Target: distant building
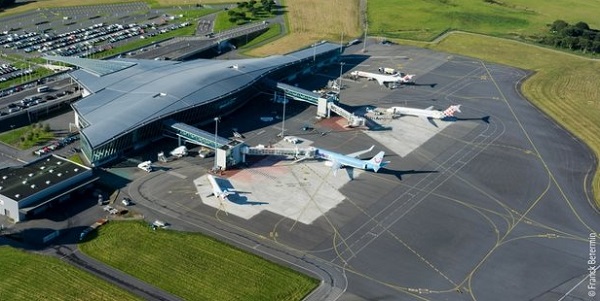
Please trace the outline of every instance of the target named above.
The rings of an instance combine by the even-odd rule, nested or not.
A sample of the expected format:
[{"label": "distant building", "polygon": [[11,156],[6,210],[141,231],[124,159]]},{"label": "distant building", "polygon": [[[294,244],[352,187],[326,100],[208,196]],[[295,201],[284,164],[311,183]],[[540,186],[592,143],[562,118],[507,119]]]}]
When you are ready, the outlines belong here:
[{"label": "distant building", "polygon": [[18,167],[11,167],[0,169],[0,214],[5,215],[17,222],[30,218],[57,204],[70,199],[70,193],[90,184],[96,180],[91,169],[55,155],[50,155]]},{"label": "distant building", "polygon": [[320,43],[308,48],[288,54],[259,58],[235,60],[211,60],[203,59],[184,62],[131,59],[113,59],[104,61],[69,57],[46,57],[46,59],[64,62],[82,68],[69,74],[82,86],[83,99],[71,105],[75,112],[75,122],[80,130],[82,152],[92,166],[101,166],[131,151],[142,148],[154,141],[162,138],[165,130],[169,125],[164,123],[169,120],[194,125],[210,123],[214,117],[228,114],[240,107],[257,95],[266,87],[272,88],[277,81],[292,82],[298,77],[338,60],[340,53],[340,45],[331,43]]}]

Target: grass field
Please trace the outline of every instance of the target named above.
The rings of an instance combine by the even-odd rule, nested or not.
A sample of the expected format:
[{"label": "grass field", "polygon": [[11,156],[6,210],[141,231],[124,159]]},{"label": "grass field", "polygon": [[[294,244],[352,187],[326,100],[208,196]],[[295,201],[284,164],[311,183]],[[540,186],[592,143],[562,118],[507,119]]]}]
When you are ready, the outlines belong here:
[{"label": "grass field", "polygon": [[28,253],[9,247],[0,247],[0,300],[28,301],[33,300],[116,300],[141,300],[124,291],[85,272],[52,257]]},{"label": "grass field", "polygon": [[431,40],[440,34],[448,30],[460,30],[506,37],[527,37],[547,32],[547,25],[558,19],[562,19],[572,24],[582,20],[586,22],[592,27],[597,29],[600,25],[600,20],[597,15],[600,10],[600,1],[583,1],[561,0],[546,1],[538,0],[501,0],[496,2],[502,4],[492,4],[482,0],[451,0],[407,1],[369,0],[368,5],[369,35],[418,40]]},{"label": "grass field", "polygon": [[[4,143],[15,147],[23,150],[28,149],[36,145],[40,145],[53,139],[55,134],[51,131],[45,131],[43,127],[38,127],[26,126],[5,132],[0,135],[0,141]],[[21,136],[22,137],[28,137],[28,139],[22,140]]]},{"label": "grass field", "polygon": [[202,235],[163,230],[153,231],[143,222],[114,222],[100,228],[98,237],[83,243],[79,248],[87,254],[114,267],[187,300],[279,300],[300,300],[318,285],[317,280],[310,278],[284,267],[272,263],[259,257],[228,246],[215,240]]},{"label": "grass field", "polygon": [[286,14],[288,30],[291,34],[253,50],[248,52],[249,55],[256,56],[265,56],[275,54],[284,54],[307,46],[321,40],[340,41],[343,32],[345,42],[360,36],[362,32],[362,28],[359,21],[359,0],[337,0],[333,1],[311,0],[287,0],[285,1],[277,1],[283,3]]}]

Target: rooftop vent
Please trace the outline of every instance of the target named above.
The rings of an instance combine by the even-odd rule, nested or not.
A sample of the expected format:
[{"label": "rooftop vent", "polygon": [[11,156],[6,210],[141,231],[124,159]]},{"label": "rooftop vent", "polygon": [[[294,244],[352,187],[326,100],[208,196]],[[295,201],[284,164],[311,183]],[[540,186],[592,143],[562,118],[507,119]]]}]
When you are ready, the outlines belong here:
[{"label": "rooftop vent", "polygon": [[4,180],[8,179],[7,178],[7,176],[5,175],[1,178]]},{"label": "rooftop vent", "polygon": [[50,168],[49,173],[53,173],[53,171],[55,170],[51,169]]},{"label": "rooftop vent", "polygon": [[40,169],[43,170],[45,169],[45,166],[41,166]]},{"label": "rooftop vent", "polygon": [[78,172],[78,168],[74,168],[74,172]]},{"label": "rooftop vent", "polygon": [[33,177],[34,174],[33,173],[29,173],[28,175],[29,177]]},{"label": "rooftop vent", "polygon": [[15,198],[19,198],[20,196],[20,194],[15,194]]},{"label": "rooftop vent", "polygon": [[62,176],[62,173],[58,173],[57,176],[60,177]]},{"label": "rooftop vent", "polygon": [[58,161],[57,164],[58,165],[62,164],[62,162],[60,161]]},{"label": "rooftop vent", "polygon": [[4,187],[0,186],[0,190],[2,190],[2,188]]},{"label": "rooftop vent", "polygon": [[51,181],[47,180],[45,183],[48,185],[50,185]]},{"label": "rooftop vent", "polygon": [[27,183],[27,180],[25,180],[21,183],[24,185],[28,184]]},{"label": "rooftop vent", "polygon": [[30,187],[33,189],[35,189],[36,185],[34,184],[33,183]]}]

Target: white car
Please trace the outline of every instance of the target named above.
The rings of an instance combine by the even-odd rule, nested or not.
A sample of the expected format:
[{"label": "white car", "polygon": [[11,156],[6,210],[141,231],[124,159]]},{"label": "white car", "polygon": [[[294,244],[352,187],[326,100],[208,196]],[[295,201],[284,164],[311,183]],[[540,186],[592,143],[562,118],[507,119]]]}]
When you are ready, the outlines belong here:
[{"label": "white car", "polygon": [[123,198],[122,203],[125,206],[130,206],[131,204],[131,200],[128,198]]}]

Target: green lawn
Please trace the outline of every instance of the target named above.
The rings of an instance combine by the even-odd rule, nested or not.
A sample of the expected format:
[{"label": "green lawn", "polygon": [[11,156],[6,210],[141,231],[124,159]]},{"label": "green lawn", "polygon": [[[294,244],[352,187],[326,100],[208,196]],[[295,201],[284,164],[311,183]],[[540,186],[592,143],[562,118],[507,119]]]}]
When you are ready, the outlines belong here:
[{"label": "green lawn", "polygon": [[134,296],[86,272],[71,266],[53,257],[28,253],[9,247],[0,247],[0,300],[28,301],[37,300],[141,300]]},{"label": "green lawn", "polygon": [[114,267],[187,300],[279,300],[300,300],[317,286],[318,281],[284,267],[202,235],[164,230],[152,231],[148,225],[142,222],[113,222],[99,229],[98,236],[81,244],[80,249],[87,254]]},{"label": "green lawn", "polygon": [[448,30],[459,30],[482,33],[496,36],[513,37],[527,37],[547,32],[547,25],[558,19],[562,19],[572,24],[581,21],[587,22],[592,28],[600,28],[600,19],[598,15],[600,8],[600,1],[582,1],[560,0],[547,1],[537,0],[499,0],[494,4],[481,0],[444,0],[410,1],[368,0],[369,35],[418,40],[430,40]]},{"label": "green lawn", "polygon": [[278,24],[271,24],[266,32],[263,33],[257,37],[253,39],[248,43],[243,45],[238,49],[243,50],[250,49],[261,43],[265,42],[276,37],[281,34],[282,31],[281,24],[276,23]]},{"label": "green lawn", "polygon": [[[23,150],[28,149],[32,147],[41,145],[53,139],[55,134],[51,131],[47,131],[42,127],[25,126],[20,128],[5,132],[0,135],[0,141],[4,143],[15,147]],[[20,139],[25,136],[24,140]]]}]

